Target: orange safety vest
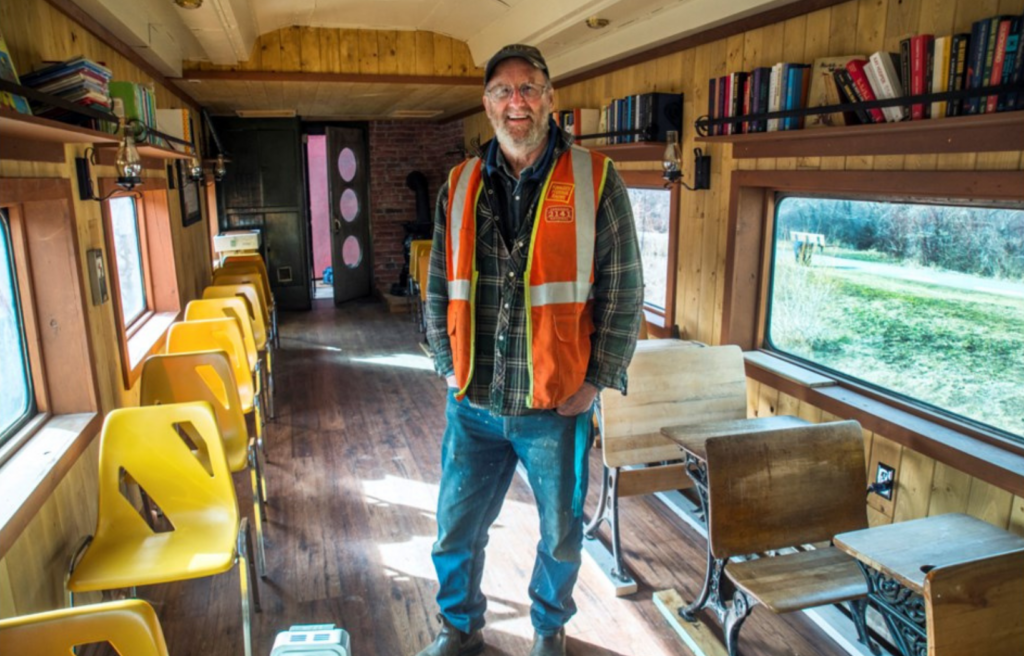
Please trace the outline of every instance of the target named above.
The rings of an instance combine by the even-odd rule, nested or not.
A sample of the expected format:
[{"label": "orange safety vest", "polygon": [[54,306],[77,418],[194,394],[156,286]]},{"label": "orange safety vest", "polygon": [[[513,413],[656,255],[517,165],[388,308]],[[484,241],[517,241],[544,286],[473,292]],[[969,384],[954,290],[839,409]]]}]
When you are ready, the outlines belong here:
[{"label": "orange safety vest", "polygon": [[[591,294],[593,284],[597,210],[611,161],[603,155],[574,146],[558,157],[543,185],[534,220],[524,280],[530,384],[529,407],[539,409],[555,408],[579,389],[584,380],[590,357],[590,336],[594,331]],[[464,398],[473,374],[475,343],[475,303],[478,274],[475,255],[477,206],[482,189],[480,158],[472,158],[454,168],[449,177],[446,254],[448,294],[447,323],[459,400]]]}]

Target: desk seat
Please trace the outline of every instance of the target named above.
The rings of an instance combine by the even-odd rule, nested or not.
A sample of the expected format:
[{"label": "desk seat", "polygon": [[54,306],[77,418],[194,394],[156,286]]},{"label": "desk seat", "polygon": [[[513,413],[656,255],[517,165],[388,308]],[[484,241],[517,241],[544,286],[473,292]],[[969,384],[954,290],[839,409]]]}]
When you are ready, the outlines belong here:
[{"label": "desk seat", "polygon": [[854,560],[833,546],[812,550],[740,562],[731,562],[728,569],[730,580],[747,594],[755,594],[761,603],[777,614],[787,613],[829,604],[845,602],[865,597],[868,591],[864,576]]}]

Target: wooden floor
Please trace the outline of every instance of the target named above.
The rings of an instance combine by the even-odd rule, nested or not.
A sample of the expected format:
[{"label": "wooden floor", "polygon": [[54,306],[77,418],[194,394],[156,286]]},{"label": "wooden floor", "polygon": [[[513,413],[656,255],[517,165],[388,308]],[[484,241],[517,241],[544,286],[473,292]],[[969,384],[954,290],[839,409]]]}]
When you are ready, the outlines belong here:
[{"label": "wooden floor", "polygon": [[[268,656],[276,634],[296,623],[336,623],[352,635],[352,656],[411,656],[434,637],[436,580],[429,555],[436,534],[435,509],[439,476],[439,445],[444,426],[444,387],[417,345],[421,338],[407,315],[389,314],[381,303],[351,303],[337,310],[328,301],[317,301],[313,312],[282,315],[281,346],[276,358],[277,420],[268,424],[268,483],[271,500],[267,548],[268,578],[260,583],[264,611],[255,617],[255,655]],[[704,570],[704,541],[656,500],[634,498],[621,501],[628,562],[640,585],[637,595],[616,599],[602,575],[586,555],[575,597],[580,611],[567,627],[570,655],[673,656],[690,654],[653,605],[652,592],[673,587],[686,599],[693,598]],[[492,532],[483,587],[489,601],[485,634],[488,656],[528,654],[532,637],[527,589],[537,537],[536,513],[529,487],[517,477]],[[172,656],[242,655],[241,620],[237,575],[233,574],[138,590],[158,608]],[[778,618],[758,607],[743,629],[740,646],[742,655],[838,656],[844,653],[802,618]],[[599,488],[600,454],[594,452],[587,515],[592,513]],[[246,514],[246,482],[237,485]]]}]

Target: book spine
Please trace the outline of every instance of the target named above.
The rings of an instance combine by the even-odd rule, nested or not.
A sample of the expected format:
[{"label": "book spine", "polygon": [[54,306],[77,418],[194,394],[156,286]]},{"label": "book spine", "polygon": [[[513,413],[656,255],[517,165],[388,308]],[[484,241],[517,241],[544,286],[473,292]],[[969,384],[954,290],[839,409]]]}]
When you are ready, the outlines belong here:
[{"label": "book spine", "polygon": [[[772,66],[770,77],[769,94],[769,101],[768,112],[774,112],[779,111],[781,100],[781,89],[780,80],[782,73],[782,63]],[[767,120],[767,131],[770,132],[778,131],[780,126],[780,120],[775,118]]]},{"label": "book spine", "polygon": [[[1022,18],[1018,16],[1011,19],[1005,50],[1005,57],[1000,84],[1010,84],[1013,79],[1015,69],[1021,56],[1021,48],[1020,35]],[[997,106],[997,111],[1002,112],[1013,108],[1016,100],[1017,91],[1010,91],[999,94]]]},{"label": "book spine", "polygon": [[[979,20],[972,24],[972,30],[970,42],[970,51],[967,66],[967,76],[966,89],[977,89],[983,86],[983,73],[988,37],[988,20]],[[963,107],[963,114],[978,114],[982,105],[981,97],[972,97],[964,100]]]},{"label": "book spine", "polygon": [[[930,75],[931,85],[930,91],[934,93],[949,91],[948,83],[950,60],[950,36],[944,36],[934,39],[933,46]],[[945,117],[947,110],[947,101],[936,101],[931,103],[929,114],[931,118]]]},{"label": "book spine", "polygon": [[[900,76],[904,89],[909,90],[911,87],[911,82],[913,78],[912,62],[913,62],[913,36],[900,40]],[[907,113],[914,110],[910,104],[903,107]]]},{"label": "book spine", "polygon": [[[720,76],[718,85],[717,108],[719,118],[728,118],[727,109],[727,104],[726,100],[728,96],[728,76]],[[722,135],[726,135],[730,134],[728,124],[721,124],[718,134]]]},{"label": "book spine", "polygon": [[[986,46],[980,78],[980,87],[988,86],[994,61],[995,51],[995,45],[997,38],[1001,17],[997,16],[986,20],[987,25],[986,34]],[[987,96],[981,96],[978,101],[978,113],[987,113]]]},{"label": "book spine", "polygon": [[[862,100],[858,95],[849,72],[846,68],[838,68],[833,72],[833,76],[841,102],[846,103],[856,103]],[[871,117],[867,110],[859,108],[852,111],[859,124],[869,124],[873,122]]]},{"label": "book spine", "polygon": [[[928,55],[929,47],[935,38],[931,35],[916,35],[911,38],[911,75],[908,86],[909,90],[909,95],[922,95],[928,92]],[[911,120],[922,120],[926,118],[926,109],[924,103],[913,103],[911,107]]]},{"label": "book spine", "polygon": [[[1007,18],[999,21],[993,51],[991,68],[988,78],[988,86],[996,86],[1001,83],[1006,55],[1007,41],[1010,31],[1011,20]],[[996,113],[998,106],[999,94],[992,94],[986,97],[985,113]]]},{"label": "book spine", "polygon": [[[867,76],[867,60],[851,60],[846,67],[855,89],[858,97],[862,101],[871,101],[877,99]],[[882,123],[886,122],[886,116],[880,108],[872,108],[867,111],[871,118],[871,122],[876,123]]]},{"label": "book spine", "polygon": [[[770,80],[771,72],[770,68],[763,67],[757,70],[761,71],[758,85],[759,111],[761,114],[768,112],[769,102]],[[767,132],[767,121],[761,118],[757,123],[757,132]]]},{"label": "book spine", "polygon": [[[1024,81],[1024,15],[1019,17],[1021,24],[1021,28],[1018,32],[1018,55],[1015,62],[1011,82],[1015,84],[1018,84]],[[1019,91],[1011,91],[1012,103],[1007,109],[1019,109],[1024,108],[1024,94]]]},{"label": "book spine", "polygon": [[[966,83],[967,63],[970,47],[970,34],[963,33],[953,35],[950,47],[950,61],[948,71],[948,83],[947,87],[949,91],[959,91],[964,89]],[[964,112],[965,102],[961,100],[950,100],[947,104],[946,116],[957,116]]]},{"label": "book spine", "polygon": [[[882,99],[898,98],[904,95],[890,57],[889,53],[881,52],[875,52],[869,59],[869,65],[865,67],[865,73],[872,88],[877,98]],[[902,106],[887,107],[882,110],[888,122],[897,122],[906,117]]]},{"label": "book spine", "polygon": [[[749,116],[751,112],[750,83],[750,75],[744,74],[743,84],[742,99],[743,106],[741,112],[742,116]],[[741,123],[741,130],[743,133],[747,133],[751,132],[750,127],[750,121],[748,120]]]},{"label": "book spine", "polygon": [[[708,118],[712,120],[718,118],[717,111],[717,95],[716,91],[717,85],[717,78],[713,77],[709,79],[708,88]],[[709,128],[708,134],[711,136],[718,134],[718,126],[713,126]]]}]

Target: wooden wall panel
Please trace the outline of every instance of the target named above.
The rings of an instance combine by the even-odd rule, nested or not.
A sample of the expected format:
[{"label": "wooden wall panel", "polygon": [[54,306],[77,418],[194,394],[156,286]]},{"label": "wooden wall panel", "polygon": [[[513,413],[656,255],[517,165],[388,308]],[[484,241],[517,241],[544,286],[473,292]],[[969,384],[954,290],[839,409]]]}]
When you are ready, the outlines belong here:
[{"label": "wooden wall panel", "polygon": [[[44,506],[0,562],[0,615],[7,616],[63,606],[63,575],[70,552],[81,537],[94,531],[97,488],[96,473],[99,441],[94,441],[57,487]],[[0,4],[0,24],[16,67],[21,73],[40,67],[43,61],[63,60],[82,54],[111,68],[116,79],[152,84],[154,80],[93,35],[42,0],[17,0]],[[84,155],[85,146],[67,146],[65,163],[43,163],[0,160],[0,178],[64,178],[72,181],[74,218],[82,266],[87,249],[101,248],[108,266],[113,261],[106,249],[99,202],[78,200],[73,157]],[[105,412],[114,408],[137,403],[138,389],[124,389],[120,371],[120,356],[116,338],[113,302],[109,301],[99,306],[87,305],[87,323],[90,334],[101,410]],[[207,216],[205,209],[203,221],[186,228],[181,227],[179,192],[169,190],[167,194],[182,305],[198,295],[209,279],[211,266]],[[182,100],[156,83],[157,105],[162,108],[184,108]],[[112,166],[93,166],[94,179],[116,175]],[[144,172],[165,184],[166,168]]]}]

